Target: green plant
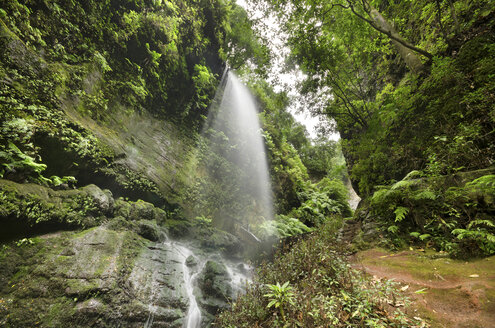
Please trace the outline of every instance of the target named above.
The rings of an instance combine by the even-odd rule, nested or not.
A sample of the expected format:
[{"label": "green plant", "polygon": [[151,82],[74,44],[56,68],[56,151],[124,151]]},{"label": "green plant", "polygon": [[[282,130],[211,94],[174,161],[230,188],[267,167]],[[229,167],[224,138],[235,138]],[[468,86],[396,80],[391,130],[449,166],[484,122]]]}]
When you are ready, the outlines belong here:
[{"label": "green plant", "polygon": [[[417,322],[399,311],[389,312],[388,316],[383,316],[383,309],[388,308],[389,304],[407,304],[406,300],[401,296],[396,283],[389,281],[377,281],[351,268],[343,256],[341,247],[335,240],[338,227],[331,221],[327,221],[312,233],[300,238],[296,242],[284,245],[275,255],[273,262],[261,264],[257,278],[244,295],[237,300],[231,309],[224,312],[216,319],[219,327],[333,327],[337,328],[352,327],[362,327],[367,320],[374,322],[376,327],[413,327]],[[292,295],[293,303],[287,303],[283,306],[284,318],[281,313],[274,313],[275,304],[281,299],[284,285]],[[280,281],[286,282],[281,286]]]},{"label": "green plant", "polygon": [[456,236],[457,239],[466,244],[470,247],[479,248],[486,256],[490,255],[495,254],[495,233],[493,233],[495,226],[492,220],[481,219],[477,219],[470,222],[466,228],[467,229],[463,229],[459,228],[452,230],[452,234]]},{"label": "green plant", "polygon": [[32,238],[22,238],[16,242],[16,244],[18,247],[22,247],[34,245],[35,243]]},{"label": "green plant", "polygon": [[267,308],[275,307],[279,309],[283,321],[287,321],[286,320],[284,312],[284,307],[289,304],[291,305],[295,305],[294,300],[295,295],[292,291],[293,288],[289,285],[289,280],[282,285],[277,282],[275,285],[267,284],[267,288],[271,291],[263,296],[269,299],[269,302]]}]

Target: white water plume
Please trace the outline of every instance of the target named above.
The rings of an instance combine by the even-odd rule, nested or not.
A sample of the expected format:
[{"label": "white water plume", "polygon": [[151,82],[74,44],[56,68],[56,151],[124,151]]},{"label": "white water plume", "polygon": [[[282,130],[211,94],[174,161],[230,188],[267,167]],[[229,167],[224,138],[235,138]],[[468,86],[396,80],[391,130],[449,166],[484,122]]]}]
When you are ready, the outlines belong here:
[{"label": "white water plume", "polygon": [[218,204],[215,212],[212,216],[215,224],[221,228],[244,236],[254,242],[259,242],[254,231],[258,225],[273,218],[271,187],[264,142],[255,99],[248,89],[233,72],[228,71],[223,78],[212,106],[203,134],[208,139],[208,158],[206,168],[209,176],[213,181],[209,190],[204,193]]}]

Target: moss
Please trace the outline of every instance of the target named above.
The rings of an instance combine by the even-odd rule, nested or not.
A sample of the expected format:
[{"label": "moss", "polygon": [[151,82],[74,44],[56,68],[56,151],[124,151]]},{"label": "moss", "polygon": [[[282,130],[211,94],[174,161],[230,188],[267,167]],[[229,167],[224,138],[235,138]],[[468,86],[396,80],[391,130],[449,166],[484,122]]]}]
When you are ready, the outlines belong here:
[{"label": "moss", "polygon": [[0,239],[20,233],[25,235],[30,232],[48,229],[74,227],[89,227],[94,226],[100,223],[108,212],[108,207],[101,203],[101,198],[92,191],[84,189],[76,190],[65,190],[55,191],[49,188],[33,184],[19,184],[6,180],[0,180],[0,197],[3,201],[0,205],[0,219],[3,222],[4,228],[0,234]]},{"label": "moss", "polygon": [[[38,239],[33,246],[16,247],[14,242],[2,249],[4,256],[0,264],[0,315],[9,315],[0,321],[1,326],[23,327],[40,326],[44,327],[74,325],[82,327],[96,317],[111,319],[116,308],[123,302],[128,302],[122,282],[126,280],[134,266],[134,262],[148,243],[134,232],[128,231],[115,231],[97,227],[78,232],[65,232],[44,236]],[[7,308],[2,308],[3,300],[12,299]]]},{"label": "moss", "polygon": [[[440,253],[430,250],[426,253],[422,252],[409,251],[394,253],[381,249],[374,249],[359,253],[358,257],[362,259],[363,264],[371,264],[390,269],[395,271],[406,272],[419,279],[426,280],[438,280],[439,275],[446,279],[466,279],[473,274],[477,274],[483,278],[488,278],[495,270],[495,256],[489,257],[485,259],[481,259],[469,261],[463,261],[447,258]],[[380,256],[368,256],[372,254],[380,254]]]},{"label": "moss", "polygon": [[175,237],[182,237],[186,236],[190,233],[190,229],[192,225],[193,224],[189,221],[184,219],[168,219],[164,224],[164,225],[171,235]]},{"label": "moss", "polygon": [[59,326],[66,325],[71,321],[70,319],[75,312],[74,301],[65,297],[60,297],[62,298],[58,298],[48,307],[46,315],[44,315],[42,319],[44,326],[51,327],[55,327]]},{"label": "moss", "polygon": [[[483,300],[482,301],[481,308],[488,313],[495,313],[495,287],[491,289],[485,290],[484,295],[485,296]],[[485,286],[481,287],[484,288],[484,287]]]}]

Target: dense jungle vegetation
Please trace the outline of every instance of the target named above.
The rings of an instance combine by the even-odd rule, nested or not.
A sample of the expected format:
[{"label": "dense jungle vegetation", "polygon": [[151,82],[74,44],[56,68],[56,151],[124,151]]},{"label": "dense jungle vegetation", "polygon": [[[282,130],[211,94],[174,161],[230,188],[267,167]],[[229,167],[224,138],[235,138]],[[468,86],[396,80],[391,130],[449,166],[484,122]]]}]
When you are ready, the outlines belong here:
[{"label": "dense jungle vegetation", "polygon": [[[302,70],[306,75],[300,86],[306,110],[335,119],[352,184],[363,200],[353,217],[364,227],[354,240],[353,249],[365,248],[378,244],[388,248],[399,249],[412,245],[449,253],[452,257],[473,258],[489,256],[495,254],[494,198],[495,194],[494,155],[494,106],[495,38],[493,1],[339,1],[290,0],[286,1],[254,1],[255,8],[269,16],[275,14],[287,38],[290,49],[289,67]],[[396,327],[425,326],[424,322],[411,322],[400,313],[387,312],[373,296],[387,294],[363,286],[350,268],[340,269],[340,258],[336,253],[328,260],[331,245],[339,244],[320,231],[282,255],[260,271],[258,283],[246,296],[234,304],[232,312],[222,314],[220,321],[224,326],[289,326]]]},{"label": "dense jungle vegetation", "polygon": [[[218,299],[206,305],[209,323],[222,310],[213,325],[224,327],[426,327],[425,320],[400,310],[409,303],[393,282],[373,280],[348,264],[347,254],[376,245],[395,250],[416,246],[467,260],[495,255],[495,8],[494,0],[361,0],[253,0],[248,3],[258,13],[276,17],[290,50],[286,69],[302,70],[299,105],[306,111],[332,119],[341,138],[338,142],[328,140],[329,130],[313,140],[290,113],[289,89],[280,92],[266,81],[275,55],[269,37],[260,33],[248,12],[231,0],[177,0],[73,1],[0,0],[0,276],[0,325],[5,327],[58,326],[137,327],[146,321],[146,310],[135,304],[133,295],[135,260],[164,241],[162,235],[198,241],[203,249],[239,256],[238,227],[222,233],[215,226],[217,216],[226,214],[239,222],[253,218],[257,205],[231,178],[242,173],[223,153],[233,147],[221,132],[203,129],[226,67],[237,70],[257,100],[273,192],[275,219],[247,227],[267,244],[283,237],[275,254],[258,249],[269,262],[259,265],[258,273],[244,296],[234,301],[216,291]],[[88,252],[83,259],[98,269],[89,279],[65,270],[74,253],[67,245],[90,248],[107,242],[103,254]],[[167,298],[179,310],[160,319],[164,327],[180,327],[186,310]],[[348,180],[363,200],[354,213],[348,205]],[[348,241],[341,234],[351,222],[360,227]],[[97,235],[85,244],[78,240]],[[206,286],[215,291],[215,283]]]}]

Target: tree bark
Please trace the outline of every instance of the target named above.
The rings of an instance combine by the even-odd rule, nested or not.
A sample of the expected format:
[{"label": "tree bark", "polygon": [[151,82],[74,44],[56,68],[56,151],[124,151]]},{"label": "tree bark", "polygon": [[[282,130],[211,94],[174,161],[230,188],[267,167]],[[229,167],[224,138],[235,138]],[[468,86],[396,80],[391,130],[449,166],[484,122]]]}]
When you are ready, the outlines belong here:
[{"label": "tree bark", "polygon": [[[416,73],[420,73],[424,71],[424,66],[421,61],[419,57],[415,52],[415,47],[413,45],[409,45],[409,42],[403,39],[396,30],[376,9],[372,8],[369,13],[370,16],[374,24],[386,34],[390,37],[392,44],[395,46],[401,57],[412,72]],[[428,53],[428,59],[432,55]]]}]

